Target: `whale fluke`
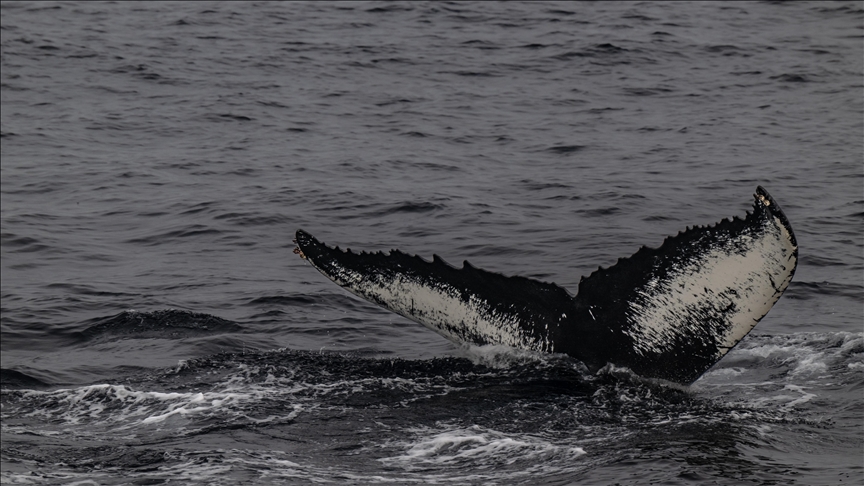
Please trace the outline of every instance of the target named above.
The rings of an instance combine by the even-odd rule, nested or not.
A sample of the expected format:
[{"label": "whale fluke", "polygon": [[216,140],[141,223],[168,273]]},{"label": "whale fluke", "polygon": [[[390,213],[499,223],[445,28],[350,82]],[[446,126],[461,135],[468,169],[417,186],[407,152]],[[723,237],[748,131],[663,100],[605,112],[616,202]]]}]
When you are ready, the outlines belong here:
[{"label": "whale fluke", "polygon": [[609,363],[629,368],[639,375],[690,385],[727,353],[765,316],[790,283],[797,265],[797,243],[790,224],[779,206],[761,186],[757,188],[753,210],[743,218],[725,219],[712,226],[693,227],[667,239],[657,248],[643,247],[632,256],[582,278],[575,296],[557,285],[516,276],[511,277],[478,269],[466,262],[457,269],[434,254],[432,262],[394,250],[385,253],[348,252],[326,246],[305,231],[297,230],[295,252],[340,286],[365,299],[426,326],[458,343],[497,344],[543,352],[565,353],[583,362],[593,372]]}]

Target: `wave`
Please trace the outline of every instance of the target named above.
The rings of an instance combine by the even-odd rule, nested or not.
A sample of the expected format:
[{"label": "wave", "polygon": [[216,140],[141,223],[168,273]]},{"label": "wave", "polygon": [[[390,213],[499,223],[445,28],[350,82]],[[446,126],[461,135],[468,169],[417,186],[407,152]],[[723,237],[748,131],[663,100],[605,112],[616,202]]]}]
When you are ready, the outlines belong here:
[{"label": "wave", "polygon": [[238,332],[242,330],[241,326],[237,323],[207,314],[171,309],[148,312],[125,311],[111,317],[94,319],[92,324],[78,335],[84,340],[98,340],[140,338],[178,339],[187,337]]},{"label": "wave", "polygon": [[[594,376],[568,356],[524,352],[496,346],[464,347],[461,356],[426,360],[376,359],[350,353],[324,353],[282,349],[268,352],[224,353],[179,362],[175,367],[140,372],[119,382],[64,388],[33,382],[31,387],[21,375],[4,370],[4,377],[19,378],[19,383],[1,390],[3,439],[13,445],[29,437],[48,437],[65,447],[42,446],[28,457],[53,463],[80,464],[98,474],[157,464],[165,476],[183,469],[213,478],[216,464],[238,464],[269,470],[274,477],[321,481],[349,478],[359,482],[529,481],[534,477],[576,476],[622,460],[640,450],[642,454],[717,454],[717,460],[741,472],[743,477],[780,466],[740,459],[724,459],[721,450],[699,452],[692,444],[721,448],[740,443],[771,449],[784,443],[783,431],[799,428],[831,430],[838,447],[849,447],[855,434],[841,434],[833,422],[854,419],[864,363],[863,333],[803,333],[779,336],[751,336],[690,388],[638,377],[627,370],[609,366]],[[199,437],[203,450],[170,449],[166,439]],[[206,446],[238,435],[249,439],[229,450]],[[826,403],[846,411],[829,420],[822,413]],[[77,446],[82,441],[104,443],[107,447]],[[116,441],[141,445],[117,448]],[[359,460],[368,466],[351,468]]]}]

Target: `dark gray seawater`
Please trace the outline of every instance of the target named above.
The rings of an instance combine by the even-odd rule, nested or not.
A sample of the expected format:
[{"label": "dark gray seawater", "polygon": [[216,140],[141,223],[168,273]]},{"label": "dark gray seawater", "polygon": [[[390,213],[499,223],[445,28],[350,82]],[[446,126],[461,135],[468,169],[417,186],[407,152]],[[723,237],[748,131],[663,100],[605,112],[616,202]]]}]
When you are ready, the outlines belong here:
[{"label": "dark gray seawater", "polygon": [[[2,483],[148,484],[352,483],[495,484],[860,484],[864,475],[864,207],[862,75],[864,10],[860,2],[722,3],[363,3],[97,3],[2,3]],[[611,368],[592,377],[573,359],[492,348],[458,348],[431,331],[348,295],[290,252],[297,227],[344,248],[404,251],[547,281],[575,290],[580,277],[686,228],[745,214],[760,183],[781,203],[798,236],[801,260],[790,289],[749,337],[690,388],[654,383]]]}]

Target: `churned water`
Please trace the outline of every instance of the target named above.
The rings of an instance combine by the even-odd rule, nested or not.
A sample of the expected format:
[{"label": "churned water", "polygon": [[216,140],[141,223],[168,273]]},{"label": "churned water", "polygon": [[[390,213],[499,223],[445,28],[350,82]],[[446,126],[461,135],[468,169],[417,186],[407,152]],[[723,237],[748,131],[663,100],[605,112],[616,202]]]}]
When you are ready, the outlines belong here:
[{"label": "churned water", "polygon": [[[348,483],[455,484],[859,484],[864,478],[864,227],[862,68],[864,13],[860,2],[605,2],[181,3],[6,2],[2,3],[2,483],[153,484]],[[612,367],[592,376],[573,359],[492,347],[459,348],[425,328],[348,295],[290,252],[298,227],[342,248],[402,251],[556,283],[574,291],[580,277],[688,227],[746,213],[757,185],[764,185],[785,210],[800,244],[800,265],[789,290],[751,335],[690,388],[654,383]]]}]

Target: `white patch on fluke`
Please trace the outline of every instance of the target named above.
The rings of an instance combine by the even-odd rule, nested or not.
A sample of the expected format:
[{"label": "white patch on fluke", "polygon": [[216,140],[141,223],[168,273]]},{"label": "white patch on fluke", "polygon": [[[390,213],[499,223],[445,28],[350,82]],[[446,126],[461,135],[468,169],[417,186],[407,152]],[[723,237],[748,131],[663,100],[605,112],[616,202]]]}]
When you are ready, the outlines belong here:
[{"label": "white patch on fluke", "polygon": [[[711,248],[695,252],[695,257],[687,259],[675,265],[662,280],[655,278],[637,292],[638,297],[629,303],[627,315],[630,326],[626,332],[633,339],[635,352],[643,356],[675,351],[676,336],[697,335],[709,342],[713,341],[720,349],[718,358],[741,340],[771,308],[791,281],[796,262],[793,256],[796,249],[791,235],[779,218],[771,217],[758,232],[735,235],[714,242]],[[768,206],[769,201],[762,197],[759,201]]]},{"label": "white patch on fluke", "polygon": [[465,301],[456,288],[439,282],[427,284],[409,276],[395,274],[390,280],[378,275],[371,277],[330,262],[332,267],[323,273],[339,285],[364,299],[377,303],[394,312],[417,322],[460,344],[467,342],[484,342],[543,352],[554,352],[554,344],[547,338],[539,341],[526,336],[520,328],[518,317],[493,311],[488,302],[473,294]]}]

